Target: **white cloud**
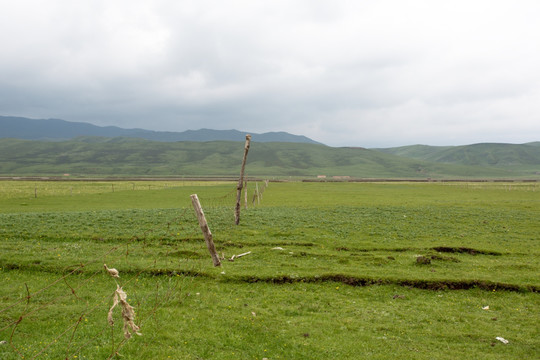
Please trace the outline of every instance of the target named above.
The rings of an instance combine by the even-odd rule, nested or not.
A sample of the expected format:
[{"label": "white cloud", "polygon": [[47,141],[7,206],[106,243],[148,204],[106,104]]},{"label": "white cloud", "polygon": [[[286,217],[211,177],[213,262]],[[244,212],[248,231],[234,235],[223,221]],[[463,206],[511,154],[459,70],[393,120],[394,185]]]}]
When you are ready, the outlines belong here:
[{"label": "white cloud", "polygon": [[540,51],[539,32],[540,3],[532,0],[435,1],[431,0],[332,1],[303,0],[229,1],[103,1],[22,0],[5,4],[0,15],[0,44],[4,52],[0,59],[0,114],[40,117],[58,117],[74,121],[90,121],[100,125],[114,125],[176,131],[202,127],[222,129],[234,128],[253,132],[284,131],[305,135],[330,145],[387,146],[415,143],[456,144],[484,141],[521,142],[539,140]]}]

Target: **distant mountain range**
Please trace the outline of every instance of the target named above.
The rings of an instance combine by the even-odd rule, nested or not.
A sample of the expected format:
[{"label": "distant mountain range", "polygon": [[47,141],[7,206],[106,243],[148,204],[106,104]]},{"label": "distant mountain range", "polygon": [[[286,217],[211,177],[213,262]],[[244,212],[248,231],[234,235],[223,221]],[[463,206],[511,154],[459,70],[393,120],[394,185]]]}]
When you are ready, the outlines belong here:
[{"label": "distant mountain range", "polygon": [[[78,176],[222,176],[233,176],[237,174],[246,133],[234,130],[222,131],[205,129],[175,133],[113,127],[101,127],[85,123],[76,123],[53,119],[37,120],[0,116],[0,176],[72,174]],[[335,148],[318,143],[306,137],[293,135],[283,132],[259,134],[251,134],[253,141],[248,157],[247,170],[251,176],[291,176],[310,178],[416,179],[529,179],[540,180],[540,142],[521,144],[486,143],[461,146],[437,146],[417,145],[380,149],[371,149],[347,147]]]},{"label": "distant mountain range", "polygon": [[259,134],[232,130],[219,130],[203,129],[178,132],[155,131],[140,129],[125,129],[114,126],[101,127],[89,123],[73,122],[57,119],[32,119],[21,117],[14,117],[0,116],[0,138],[11,138],[31,140],[60,141],[73,139],[81,136],[120,137],[139,138],[154,141],[166,142],[189,141],[205,142],[210,141],[244,141],[247,133],[252,134],[252,140],[258,142],[286,142],[320,144],[305,136],[294,135],[286,132],[271,132]]}]

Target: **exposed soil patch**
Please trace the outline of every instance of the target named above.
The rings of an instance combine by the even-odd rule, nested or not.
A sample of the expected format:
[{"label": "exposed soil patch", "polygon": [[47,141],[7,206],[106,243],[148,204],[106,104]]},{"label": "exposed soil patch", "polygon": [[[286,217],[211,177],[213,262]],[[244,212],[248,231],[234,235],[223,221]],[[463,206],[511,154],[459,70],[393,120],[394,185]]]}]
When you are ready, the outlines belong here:
[{"label": "exposed soil patch", "polygon": [[203,255],[193,251],[185,250],[181,250],[172,252],[166,254],[160,253],[160,255],[165,255],[173,257],[177,257],[194,259],[198,259],[207,258],[207,255]]},{"label": "exposed soil patch", "polygon": [[230,248],[228,247],[237,248],[242,248],[246,245],[245,244],[230,242],[232,241],[228,241],[219,243],[220,248]]},{"label": "exposed soil patch", "polygon": [[[337,282],[353,286],[390,285],[396,285],[427,290],[466,290],[476,288],[488,291],[536,292],[534,293],[540,293],[540,286],[525,286],[487,281],[471,280],[455,281],[457,280],[413,280],[405,279],[401,280],[387,279],[363,278],[339,274],[327,274],[325,275],[310,277],[291,277],[287,275],[275,277],[263,277],[261,278],[252,276],[238,278],[239,281],[251,283],[262,282],[276,284],[309,283]],[[232,278],[228,280],[234,281]]]},{"label": "exposed soil patch", "polygon": [[419,251],[423,249],[415,248],[356,248],[340,247],[336,247],[335,249],[336,251],[353,252],[358,252],[362,253],[371,252],[400,252],[415,251]]},{"label": "exposed soil patch", "polygon": [[[303,277],[286,275],[271,277],[245,276],[237,276],[225,278],[211,274],[195,271],[187,270],[173,271],[165,269],[156,269],[132,270],[128,269],[121,272],[126,275],[133,276],[145,275],[148,276],[181,276],[205,278],[228,282],[239,283],[270,283],[270,284],[317,283],[333,282],[362,287],[376,285],[395,285],[426,290],[458,290],[479,289],[487,291],[498,291],[527,292],[540,293],[540,286],[534,285],[520,285],[488,281],[476,280],[433,280],[411,279],[389,279],[362,277],[340,274],[327,274]],[[30,264],[3,263],[2,266],[5,270],[23,270],[36,271],[52,273],[59,273],[58,269],[54,268],[44,267],[40,265]],[[76,269],[62,270],[72,273],[86,273],[83,268]]]},{"label": "exposed soil patch", "polygon": [[432,260],[445,261],[459,263],[460,261],[460,260],[454,257],[448,256],[448,257],[437,255],[429,255],[429,258]]},{"label": "exposed soil patch", "polygon": [[473,255],[488,255],[499,256],[503,253],[492,251],[480,250],[471,248],[463,247],[451,247],[439,246],[441,247],[437,247],[431,248],[434,250],[438,252],[449,253],[463,253]]},{"label": "exposed soil patch", "polygon": [[421,256],[417,256],[416,259],[416,263],[420,265],[427,265],[431,264],[431,259],[429,257]]},{"label": "exposed soil patch", "polygon": [[[499,252],[486,250],[482,250],[464,247],[457,247],[438,246],[430,249],[443,253],[460,253],[474,255],[486,255],[499,256],[504,254]],[[362,248],[336,247],[335,249],[336,251],[353,252],[378,252],[382,251],[389,252],[402,252],[413,251],[418,252],[427,249],[415,248],[411,247],[405,248]]]},{"label": "exposed soil patch", "polygon": [[287,242],[281,241],[277,241],[279,242],[265,242],[265,245],[270,247],[274,247],[278,246],[283,247],[288,246],[307,247],[311,247],[315,246],[315,243],[307,242],[297,242],[291,241]]},{"label": "exposed soil patch", "polygon": [[199,243],[204,242],[204,238],[200,237],[196,237],[192,238],[183,238],[165,239],[161,239],[160,241],[160,245],[165,245],[172,246],[176,245],[180,243]]}]

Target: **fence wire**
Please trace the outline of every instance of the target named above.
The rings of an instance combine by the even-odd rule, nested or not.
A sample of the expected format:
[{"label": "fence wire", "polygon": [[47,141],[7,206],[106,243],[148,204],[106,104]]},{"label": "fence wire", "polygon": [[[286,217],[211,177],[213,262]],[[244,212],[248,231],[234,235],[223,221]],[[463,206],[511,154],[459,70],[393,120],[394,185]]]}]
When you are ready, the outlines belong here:
[{"label": "fence wire", "polygon": [[[57,358],[60,353],[64,359],[81,358],[81,353],[98,351],[114,359],[129,341],[122,330],[122,317],[119,312],[113,313],[114,325],[107,323],[107,316],[118,286],[127,293],[127,303],[135,308],[135,322],[143,335],[146,322],[151,321],[158,310],[173,299],[193,278],[185,275],[196,275],[201,269],[211,266],[211,259],[205,248],[203,238],[192,207],[149,212],[151,219],[145,219],[147,212],[128,210],[114,213],[116,218],[108,221],[109,212],[94,212],[87,229],[78,229],[82,234],[75,233],[60,216],[54,226],[37,226],[35,231],[26,230],[18,232],[17,214],[4,217],[6,228],[12,231],[4,240],[4,251],[27,253],[19,260],[5,261],[1,270],[4,282],[15,285],[2,295],[0,310],[0,359],[15,359]],[[221,196],[198,194],[212,231],[222,231],[234,226],[234,211],[237,188]],[[259,201],[266,184],[249,187],[250,194],[242,194],[242,204]],[[119,235],[110,227],[120,219],[124,220],[123,228],[130,228],[132,233]],[[60,259],[66,254],[66,266],[58,267],[59,259],[52,259],[57,251]],[[74,214],[76,224],[81,224],[88,214]],[[38,222],[40,214],[29,214],[24,220]],[[117,270],[120,277],[113,277],[105,268],[105,263],[108,268]],[[17,249],[25,238],[28,243],[24,249]],[[66,240],[59,243],[58,238]]]}]

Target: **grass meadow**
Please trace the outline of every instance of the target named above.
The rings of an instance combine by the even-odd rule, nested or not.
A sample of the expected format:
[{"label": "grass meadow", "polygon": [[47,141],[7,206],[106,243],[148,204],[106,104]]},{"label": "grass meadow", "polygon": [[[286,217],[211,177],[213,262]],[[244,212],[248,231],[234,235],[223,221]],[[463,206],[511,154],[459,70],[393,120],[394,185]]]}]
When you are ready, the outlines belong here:
[{"label": "grass meadow", "polygon": [[[235,182],[172,182],[0,181],[0,359],[501,359],[531,359],[540,357],[540,186],[536,183],[313,183],[292,182],[248,183],[246,209],[243,195],[240,225],[234,226]],[[220,267],[213,266],[188,195],[198,193],[218,250],[223,259]],[[117,286],[121,286],[134,310],[140,334],[125,339],[120,304],[112,310],[113,326],[107,320]],[[120,278],[113,278],[104,270],[104,264],[119,271]],[[250,252],[232,261],[230,257]]]}]

